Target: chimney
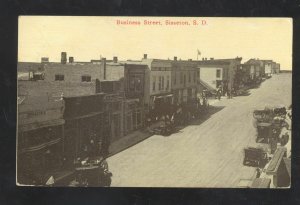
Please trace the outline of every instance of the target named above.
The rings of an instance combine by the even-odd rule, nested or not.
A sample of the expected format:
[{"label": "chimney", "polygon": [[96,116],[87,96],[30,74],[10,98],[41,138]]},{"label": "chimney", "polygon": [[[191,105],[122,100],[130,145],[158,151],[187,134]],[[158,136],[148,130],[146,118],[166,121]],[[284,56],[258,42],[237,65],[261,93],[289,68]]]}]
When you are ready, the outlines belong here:
[{"label": "chimney", "polygon": [[175,55],[174,57],[174,61],[177,61],[177,57]]},{"label": "chimney", "polygon": [[105,81],[106,79],[106,58],[102,58],[101,61],[101,65],[103,65],[103,77]]},{"label": "chimney", "polygon": [[192,59],[188,59],[188,61],[192,61]]},{"label": "chimney", "polygon": [[49,62],[49,58],[47,57],[42,57],[41,59],[41,63],[48,63]]},{"label": "chimney", "polygon": [[69,63],[74,63],[74,57],[71,57],[70,55],[69,59]]},{"label": "chimney", "polygon": [[204,59],[207,60],[207,58]]},{"label": "chimney", "polygon": [[118,57],[114,56],[113,59],[113,63],[117,63],[118,61]]},{"label": "chimney", "polygon": [[202,58],[202,61],[206,60],[204,59],[206,58]]},{"label": "chimney", "polygon": [[67,53],[65,52],[61,52],[61,64],[66,64],[67,62]]},{"label": "chimney", "polygon": [[211,57],[210,60],[214,60],[215,59]]},{"label": "chimney", "polygon": [[147,54],[144,54],[144,57],[142,58],[147,59]]}]

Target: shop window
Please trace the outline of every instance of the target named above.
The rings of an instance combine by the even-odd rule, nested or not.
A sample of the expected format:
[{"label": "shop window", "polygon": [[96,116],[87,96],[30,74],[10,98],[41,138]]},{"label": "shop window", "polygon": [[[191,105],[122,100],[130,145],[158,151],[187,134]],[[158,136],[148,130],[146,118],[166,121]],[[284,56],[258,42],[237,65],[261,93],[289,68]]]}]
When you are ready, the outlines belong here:
[{"label": "shop window", "polygon": [[161,90],[162,77],[160,75],[159,77],[159,84],[158,89]]},{"label": "shop window", "polygon": [[136,113],[137,117],[137,126],[138,128],[141,124],[141,112],[138,112]]},{"label": "shop window", "polygon": [[64,81],[64,75],[58,74],[56,74],[55,77],[55,81]]},{"label": "shop window", "polygon": [[152,84],[153,88],[152,86],[153,89],[151,90],[155,91],[156,83],[156,78],[157,77],[153,76],[153,80]]},{"label": "shop window", "polygon": [[177,73],[175,71],[174,78],[174,85],[176,85],[176,84],[177,78],[176,80],[177,76]]},{"label": "shop window", "polygon": [[170,82],[169,78],[171,77],[167,76],[167,81],[166,90],[169,90],[169,83],[170,85],[169,80]]},{"label": "shop window", "polygon": [[134,87],[135,81],[134,83],[134,78],[135,77],[131,76],[130,77],[129,87],[130,91],[134,91]]},{"label": "shop window", "polygon": [[[137,92],[135,91],[140,92],[142,89],[142,77],[139,75],[132,75],[130,76],[130,80],[129,87],[130,91]],[[155,78],[152,79],[155,81]]]},{"label": "shop window", "polygon": [[137,123],[136,119],[136,115],[134,114],[133,113],[132,121],[133,129],[137,129],[137,124],[135,123]]},{"label": "shop window", "polygon": [[112,104],[112,108],[114,111],[122,109],[121,108],[121,103],[119,102],[113,102]]},{"label": "shop window", "polygon": [[132,125],[131,127],[131,115],[127,115],[126,119],[127,118],[126,122],[127,124],[127,131],[131,131],[132,127],[131,129]]},{"label": "shop window", "polygon": [[85,75],[81,77],[82,82],[91,82],[91,76]]},{"label": "shop window", "polygon": [[216,77],[219,78],[221,77],[221,71],[222,70],[218,69],[216,71]]},{"label": "shop window", "polygon": [[183,81],[183,73],[180,73],[180,82],[182,85]]},{"label": "shop window", "polygon": [[114,130],[113,129],[114,133],[114,137],[120,137],[120,115],[118,114],[113,116]]},{"label": "shop window", "polygon": [[142,89],[142,84],[141,83],[142,81],[140,77],[136,77],[135,80],[135,87],[136,91],[141,91]]}]

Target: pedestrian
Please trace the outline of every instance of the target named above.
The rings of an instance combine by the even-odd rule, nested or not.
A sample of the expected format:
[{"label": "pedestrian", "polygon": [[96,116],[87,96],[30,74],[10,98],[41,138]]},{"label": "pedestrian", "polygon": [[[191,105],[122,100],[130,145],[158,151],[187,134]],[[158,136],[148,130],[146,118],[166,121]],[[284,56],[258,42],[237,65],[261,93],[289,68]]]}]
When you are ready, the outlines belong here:
[{"label": "pedestrian", "polygon": [[96,156],[97,150],[96,146],[93,139],[91,139],[90,142],[90,146],[89,153],[90,157]]},{"label": "pedestrian", "polygon": [[149,116],[147,119],[147,126],[148,128],[151,124],[151,118]]},{"label": "pedestrian", "polygon": [[81,158],[84,159],[88,157],[88,147],[85,143],[82,148],[82,154]]},{"label": "pedestrian", "polygon": [[260,168],[256,168],[256,178],[260,178],[261,172]]},{"label": "pedestrian", "polygon": [[220,100],[221,99],[222,91],[221,86],[218,86],[217,93],[218,99]]},{"label": "pedestrian", "polygon": [[232,99],[232,92],[231,87],[228,91],[228,99]]}]

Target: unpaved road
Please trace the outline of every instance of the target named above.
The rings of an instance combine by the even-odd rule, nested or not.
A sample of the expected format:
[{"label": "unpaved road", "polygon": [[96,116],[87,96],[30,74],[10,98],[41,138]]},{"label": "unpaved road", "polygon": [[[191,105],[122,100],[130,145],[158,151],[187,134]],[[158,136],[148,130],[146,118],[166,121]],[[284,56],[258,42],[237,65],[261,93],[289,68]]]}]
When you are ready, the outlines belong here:
[{"label": "unpaved road", "polygon": [[109,167],[113,174],[112,182],[112,186],[139,187],[236,187],[240,179],[247,179],[252,177],[254,173],[254,168],[246,167],[242,165],[243,155],[243,148],[247,146],[255,146],[255,136],[256,132],[253,126],[253,118],[252,113],[255,108],[263,108],[267,105],[274,105],[281,104],[287,106],[291,105],[291,82],[292,78],[291,74],[281,74],[275,75],[270,79],[263,82],[260,88],[250,90],[251,96],[246,96],[236,97],[232,99],[222,99],[214,104],[220,110],[201,123],[194,123],[186,127],[179,132],[167,137],[155,135],[124,151],[113,156],[108,159]]}]

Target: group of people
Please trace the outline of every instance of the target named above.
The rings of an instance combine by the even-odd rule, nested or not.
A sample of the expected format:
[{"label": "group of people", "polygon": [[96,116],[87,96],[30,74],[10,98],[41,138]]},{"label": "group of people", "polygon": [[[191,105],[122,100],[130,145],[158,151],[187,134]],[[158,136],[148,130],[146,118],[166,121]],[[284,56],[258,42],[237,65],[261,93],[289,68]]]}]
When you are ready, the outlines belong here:
[{"label": "group of people", "polygon": [[91,135],[89,139],[90,139],[88,143],[83,144],[80,158],[84,159],[84,158],[97,156],[101,156],[105,158],[106,158],[109,153],[109,145],[108,138],[106,137],[104,137],[96,142],[97,137],[95,135]]},{"label": "group of people", "polygon": [[202,96],[184,103],[180,104],[172,104],[163,110],[161,108],[155,109],[152,111],[150,113],[146,118],[146,126],[148,127],[152,125],[154,123],[160,121],[164,122],[164,125],[167,126],[171,127],[176,126],[183,125],[187,123],[191,120],[199,117],[208,110],[208,103],[206,95],[206,94],[205,90],[202,94]]},{"label": "group of people", "polygon": [[234,88],[225,90],[223,89],[222,85],[219,85],[217,89],[216,95],[216,99],[217,97],[220,101],[222,95],[223,96],[227,95],[228,100],[229,99],[232,99],[233,97],[234,92],[235,94],[235,90]]}]

